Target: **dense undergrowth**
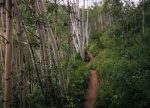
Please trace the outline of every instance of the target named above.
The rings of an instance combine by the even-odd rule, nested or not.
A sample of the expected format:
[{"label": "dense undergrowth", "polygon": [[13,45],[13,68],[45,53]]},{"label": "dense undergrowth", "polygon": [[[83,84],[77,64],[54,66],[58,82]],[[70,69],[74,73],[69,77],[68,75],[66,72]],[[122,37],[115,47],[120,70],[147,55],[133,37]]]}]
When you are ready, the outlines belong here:
[{"label": "dense undergrowth", "polygon": [[[98,108],[148,108],[150,104],[149,98],[150,98],[150,66],[149,59],[150,61],[150,47],[149,49],[150,43],[150,37],[149,39],[150,30],[148,28],[144,34],[140,33],[130,36],[129,37],[126,43],[124,43],[123,38],[124,37],[114,37],[110,35],[110,34],[106,32],[95,36],[98,37],[91,40],[95,42],[92,45],[92,41],[90,47],[91,51],[95,51],[97,53],[95,58],[92,64],[92,67],[96,68],[100,75],[100,82],[99,93],[95,107]],[[99,46],[100,44],[100,47],[96,47]]]}]

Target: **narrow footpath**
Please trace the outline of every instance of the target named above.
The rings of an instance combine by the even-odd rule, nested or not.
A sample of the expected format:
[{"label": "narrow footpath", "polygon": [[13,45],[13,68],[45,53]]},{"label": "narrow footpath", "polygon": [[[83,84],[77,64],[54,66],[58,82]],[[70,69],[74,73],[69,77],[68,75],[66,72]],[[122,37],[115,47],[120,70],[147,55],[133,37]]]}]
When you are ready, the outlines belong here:
[{"label": "narrow footpath", "polygon": [[[88,86],[87,92],[86,95],[86,99],[85,108],[94,108],[94,104],[96,100],[98,89],[98,84],[99,86],[98,82],[98,78],[96,69],[90,69],[90,80]],[[95,58],[92,53],[88,51],[87,53],[88,53],[90,60],[87,64],[86,67],[89,67],[94,58]]]}]

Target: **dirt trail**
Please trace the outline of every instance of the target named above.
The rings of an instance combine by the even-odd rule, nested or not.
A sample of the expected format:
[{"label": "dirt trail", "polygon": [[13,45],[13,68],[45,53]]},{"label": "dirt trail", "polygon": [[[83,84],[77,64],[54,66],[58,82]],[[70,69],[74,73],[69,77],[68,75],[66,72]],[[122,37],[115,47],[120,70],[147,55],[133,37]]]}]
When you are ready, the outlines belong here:
[{"label": "dirt trail", "polygon": [[89,56],[90,60],[86,65],[86,67],[90,67],[91,63],[95,57],[91,52],[87,51],[87,52]]},{"label": "dirt trail", "polygon": [[[93,108],[94,103],[96,99],[98,90],[98,84],[99,86],[98,81],[97,71],[95,69],[91,69],[90,72],[90,80],[88,86],[87,92],[86,95],[86,99],[85,108]],[[88,52],[90,59],[91,60],[87,63],[86,67],[90,66],[91,63],[94,58],[93,54],[89,52]]]}]

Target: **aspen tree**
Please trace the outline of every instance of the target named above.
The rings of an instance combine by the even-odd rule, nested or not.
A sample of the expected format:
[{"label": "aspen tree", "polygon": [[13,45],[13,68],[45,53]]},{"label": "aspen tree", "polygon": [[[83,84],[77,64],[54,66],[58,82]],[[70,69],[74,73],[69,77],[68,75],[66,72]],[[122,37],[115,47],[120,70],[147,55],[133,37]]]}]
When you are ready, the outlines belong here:
[{"label": "aspen tree", "polygon": [[[3,69],[3,44],[5,44],[3,43],[3,38],[1,37],[3,33],[2,33],[3,32],[2,29],[0,29],[0,90],[2,89],[2,74],[4,69]],[[1,24],[2,25],[2,24]],[[2,27],[1,28],[2,28]]]},{"label": "aspen tree", "polygon": [[5,81],[4,86],[4,108],[9,108],[11,96],[12,86],[12,80],[11,82],[12,78],[12,14],[11,16],[12,10],[12,1],[10,0],[5,1],[6,3],[6,11],[7,9],[6,14],[6,38],[8,41],[6,44],[5,60],[5,68],[4,79]]},{"label": "aspen tree", "polygon": [[67,56],[68,54],[67,61],[67,81],[66,86],[68,90],[68,86],[70,81],[71,67],[71,62],[72,58],[71,60],[72,54],[72,48],[73,50],[72,45],[73,47],[72,40],[72,34],[71,21],[71,10],[72,12],[71,7],[70,0],[67,0],[68,16],[68,52]]},{"label": "aspen tree", "polygon": [[[49,23],[46,23],[48,27],[47,31],[48,29],[47,35],[50,37],[48,39],[51,44],[54,54],[55,60],[58,70],[59,73],[58,74],[59,84],[62,90],[65,91],[64,75],[64,74],[62,70],[60,62],[61,62],[60,52],[58,46],[56,38],[52,31],[52,29],[50,27]],[[39,12],[46,12],[46,8],[44,3],[43,0],[37,0],[40,2],[38,2],[40,5]]]},{"label": "aspen tree", "polygon": [[88,0],[87,0],[86,5],[87,10],[86,13],[86,18],[85,31],[86,44],[87,45],[88,45],[89,37],[89,31],[88,33],[89,27],[89,17],[88,19],[89,15],[88,2]]},{"label": "aspen tree", "polygon": [[1,31],[0,36],[1,34],[0,39],[0,51],[1,65],[1,76],[0,74],[1,78],[1,83],[3,85],[1,85],[3,89],[4,81],[3,83],[4,79],[3,81],[4,77],[4,70],[5,66],[4,68],[5,62],[5,41],[7,41],[5,36],[6,32],[6,13],[5,6],[5,2],[6,1],[2,0],[2,6],[0,7],[1,17],[1,29],[0,33]]},{"label": "aspen tree", "polygon": [[24,52],[23,43],[23,33],[21,21],[20,16],[18,9],[17,2],[18,1],[14,0],[14,12],[15,10],[14,14],[15,12],[16,22],[16,26],[18,39],[19,43],[18,42],[19,56],[19,66],[20,80],[20,108],[25,108],[25,71],[24,66],[23,55],[24,57],[23,50]]}]

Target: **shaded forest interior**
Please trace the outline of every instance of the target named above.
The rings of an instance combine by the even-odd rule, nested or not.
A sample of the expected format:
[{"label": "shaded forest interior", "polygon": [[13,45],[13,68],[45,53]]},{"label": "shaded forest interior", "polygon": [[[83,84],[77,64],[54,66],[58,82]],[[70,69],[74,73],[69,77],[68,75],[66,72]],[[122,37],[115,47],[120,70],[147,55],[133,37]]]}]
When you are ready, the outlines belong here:
[{"label": "shaded forest interior", "polygon": [[131,0],[101,0],[92,4],[91,6],[91,0],[0,0],[0,108],[149,108],[150,104],[150,0],[139,0],[138,2],[134,2]]}]

